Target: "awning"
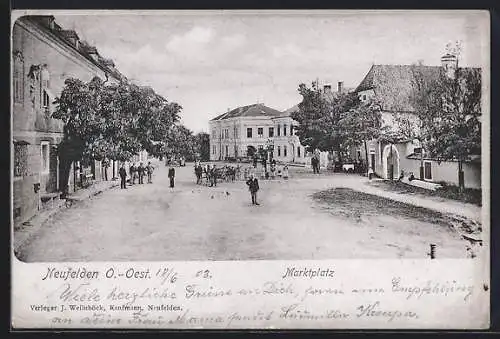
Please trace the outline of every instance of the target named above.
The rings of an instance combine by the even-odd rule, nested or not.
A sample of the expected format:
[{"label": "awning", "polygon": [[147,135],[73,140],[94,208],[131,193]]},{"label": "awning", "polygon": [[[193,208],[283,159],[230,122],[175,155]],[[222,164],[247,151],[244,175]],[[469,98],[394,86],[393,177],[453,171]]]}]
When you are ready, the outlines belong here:
[{"label": "awning", "polygon": [[29,145],[30,143],[24,140],[14,139],[13,138],[13,143],[16,145]]}]

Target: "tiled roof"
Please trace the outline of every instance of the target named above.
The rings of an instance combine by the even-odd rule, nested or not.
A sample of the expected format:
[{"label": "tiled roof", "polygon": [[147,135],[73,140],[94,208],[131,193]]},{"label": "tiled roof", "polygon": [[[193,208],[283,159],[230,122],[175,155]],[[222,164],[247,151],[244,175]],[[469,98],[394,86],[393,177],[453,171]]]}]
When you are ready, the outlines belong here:
[{"label": "tiled roof", "polygon": [[[95,46],[90,46],[87,42],[80,40],[78,34],[73,30],[65,30],[54,22],[52,27],[48,24],[50,21],[54,21],[54,17],[45,15],[36,15],[32,16],[26,16],[22,18],[28,21],[35,25],[68,46],[73,49],[92,63],[113,76],[118,80],[124,80],[127,78],[114,67],[114,62],[110,59],[103,59],[102,57],[98,60],[93,59],[90,54],[94,53],[99,56],[99,54]],[[79,41],[80,46],[78,47],[73,44],[70,40],[72,38]]]},{"label": "tiled roof", "polygon": [[384,110],[393,111],[413,111],[411,100],[411,96],[413,88],[413,83],[416,71],[428,80],[437,79],[442,71],[442,67],[436,66],[431,66],[391,65],[373,65],[365,77],[355,90],[357,92],[373,89],[377,98],[381,101]]},{"label": "tiled roof", "polygon": [[[421,74],[426,80],[431,81],[437,79],[444,70],[439,66],[407,65],[373,65],[354,92],[358,92],[373,89],[377,98],[381,101],[384,110],[391,111],[410,112],[414,110],[411,103],[411,96],[413,89],[415,74]],[[473,68],[462,68],[467,71],[473,70]]]},{"label": "tiled roof", "polygon": [[228,112],[222,114],[210,120],[215,121],[238,117],[258,117],[262,116],[267,117],[277,117],[282,113],[274,109],[266,106],[262,104],[255,104],[239,107]]}]

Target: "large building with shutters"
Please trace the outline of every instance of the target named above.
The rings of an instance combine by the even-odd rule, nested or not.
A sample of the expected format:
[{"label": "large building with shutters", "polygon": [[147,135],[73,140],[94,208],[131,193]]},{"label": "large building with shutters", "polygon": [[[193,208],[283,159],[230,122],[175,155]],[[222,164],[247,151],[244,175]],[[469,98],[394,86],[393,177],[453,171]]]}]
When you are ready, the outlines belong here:
[{"label": "large building with shutters", "polygon": [[[13,215],[15,224],[26,221],[43,208],[43,202],[55,196],[60,189],[57,147],[63,136],[63,126],[61,121],[51,118],[54,108],[53,102],[63,88],[65,79],[73,77],[87,82],[96,76],[109,81],[119,81],[124,79],[111,60],[103,58],[94,47],[80,40],[76,32],[72,30],[65,30],[56,23],[53,16],[25,16],[16,20],[12,28],[12,43],[11,47],[12,67],[12,96],[11,110],[12,114],[13,184]],[[75,190],[84,175],[98,181],[104,176],[99,161],[86,168],[77,164],[73,168],[73,172],[68,183],[71,190]],[[115,176],[119,165],[112,161],[107,170],[109,178]]]},{"label": "large building with shutters", "polygon": [[294,128],[297,124],[290,116],[290,111],[281,112],[259,103],[233,109],[210,120],[210,160],[214,161],[219,160],[225,160],[233,158],[242,158],[247,157],[247,152],[250,146],[257,150],[262,149],[268,149],[268,146],[272,145],[274,159],[280,162],[303,163],[307,163],[306,152],[303,145],[300,144],[299,138],[295,135]]}]

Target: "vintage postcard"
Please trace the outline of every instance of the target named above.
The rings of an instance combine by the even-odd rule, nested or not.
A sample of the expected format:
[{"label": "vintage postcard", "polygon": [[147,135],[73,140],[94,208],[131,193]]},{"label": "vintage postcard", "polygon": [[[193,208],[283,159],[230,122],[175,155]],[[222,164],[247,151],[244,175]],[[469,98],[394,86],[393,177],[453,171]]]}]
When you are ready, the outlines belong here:
[{"label": "vintage postcard", "polygon": [[489,327],[490,273],[490,176],[490,17],[488,11],[110,11],[12,11],[11,36],[12,329],[485,329]]}]

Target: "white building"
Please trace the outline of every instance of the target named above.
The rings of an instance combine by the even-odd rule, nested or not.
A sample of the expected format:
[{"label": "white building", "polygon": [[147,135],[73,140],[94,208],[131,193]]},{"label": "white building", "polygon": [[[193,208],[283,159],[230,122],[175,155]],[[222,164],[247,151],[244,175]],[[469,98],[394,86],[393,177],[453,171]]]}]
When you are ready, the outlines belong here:
[{"label": "white building", "polygon": [[279,162],[283,162],[308,163],[304,146],[300,144],[299,138],[295,135],[294,128],[297,124],[290,116],[290,110],[283,112],[278,111],[262,104],[255,104],[237,108],[229,111],[216,117],[209,122],[210,128],[210,160],[225,160],[229,158],[240,158],[247,157],[247,151],[250,146],[257,150],[262,149],[267,149],[269,145],[273,145],[273,158]]},{"label": "white building", "polygon": [[[380,102],[383,125],[396,132],[398,127],[394,119],[394,114],[403,114],[412,119],[416,119],[415,110],[410,99],[414,91],[413,84],[416,71],[428,81],[438,78],[443,71],[450,76],[454,73],[454,67],[458,67],[456,57],[448,54],[441,58],[441,66],[407,65],[373,65],[355,90],[361,101],[375,99]],[[401,171],[414,173],[415,177],[431,182],[445,182],[456,185],[458,184],[458,162],[453,160],[445,161],[439,161],[428,156],[417,140],[398,141],[391,143],[379,140],[372,140],[367,143],[368,161],[368,166],[373,169],[374,173],[384,179],[397,178]],[[481,167],[480,154],[463,163],[463,168],[466,187],[475,188],[481,188]],[[356,160],[366,161],[364,146],[357,151]],[[461,68],[462,72],[481,72],[476,68]]]}]

